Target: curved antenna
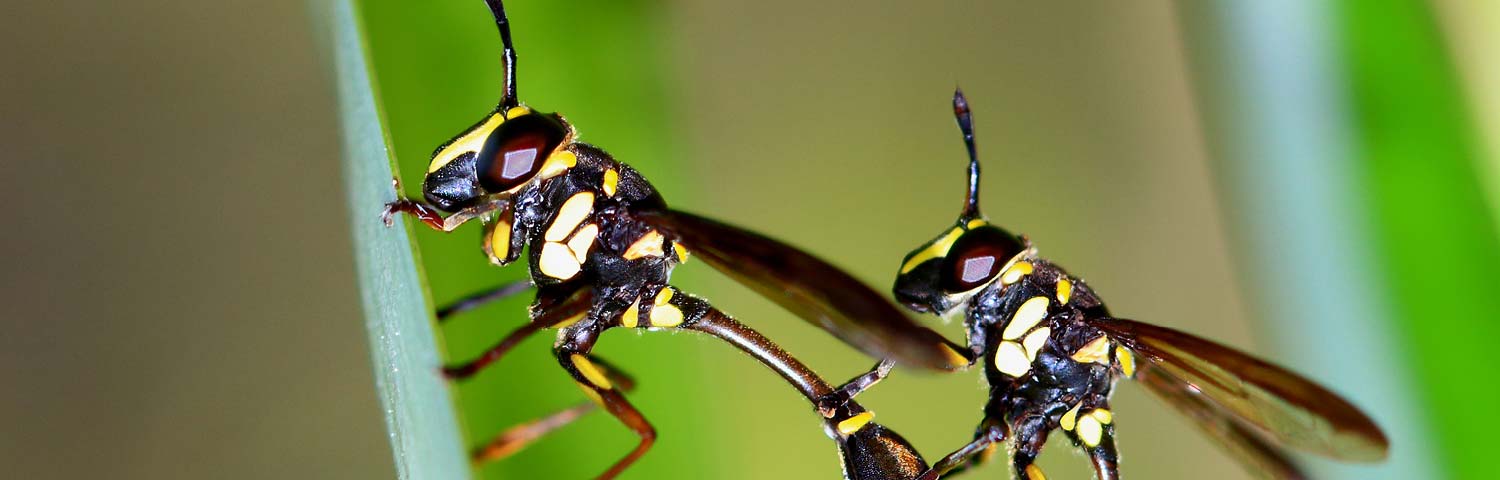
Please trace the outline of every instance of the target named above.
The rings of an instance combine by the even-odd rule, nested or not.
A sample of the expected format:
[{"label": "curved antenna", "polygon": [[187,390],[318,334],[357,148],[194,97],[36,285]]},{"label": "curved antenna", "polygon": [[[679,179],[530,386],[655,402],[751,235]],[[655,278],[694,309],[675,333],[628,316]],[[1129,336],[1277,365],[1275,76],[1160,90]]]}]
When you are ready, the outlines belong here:
[{"label": "curved antenna", "polygon": [[953,109],[956,120],[963,135],[969,157],[968,180],[968,187],[963,214],[963,218],[976,218],[980,216],[978,204],[979,200],[979,188],[980,168],[973,136],[972,115],[965,97],[961,89],[956,88],[953,100]]},{"label": "curved antenna", "polygon": [[519,105],[516,90],[516,55],[514,50],[507,16],[505,12],[502,0],[486,0],[494,18],[502,40],[503,47],[502,62],[505,79],[503,95],[500,104],[503,110],[508,110]]}]

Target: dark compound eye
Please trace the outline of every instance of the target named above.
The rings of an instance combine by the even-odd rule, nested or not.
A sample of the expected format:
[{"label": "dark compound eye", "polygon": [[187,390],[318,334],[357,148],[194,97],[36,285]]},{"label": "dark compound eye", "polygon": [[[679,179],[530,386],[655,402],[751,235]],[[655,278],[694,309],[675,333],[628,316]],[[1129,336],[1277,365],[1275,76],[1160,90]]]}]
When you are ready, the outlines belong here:
[{"label": "dark compound eye", "polygon": [[563,140],[566,134],[566,128],[551,116],[540,114],[526,114],[502,123],[486,140],[480,153],[476,167],[480,184],[487,192],[494,193],[506,191],[525,183],[538,173],[549,155]]},{"label": "dark compound eye", "polygon": [[944,259],[940,279],[944,292],[955,293],[971,290],[985,284],[995,277],[1009,260],[1024,248],[1016,238],[996,227],[986,226],[971,230],[963,234],[951,247]]}]

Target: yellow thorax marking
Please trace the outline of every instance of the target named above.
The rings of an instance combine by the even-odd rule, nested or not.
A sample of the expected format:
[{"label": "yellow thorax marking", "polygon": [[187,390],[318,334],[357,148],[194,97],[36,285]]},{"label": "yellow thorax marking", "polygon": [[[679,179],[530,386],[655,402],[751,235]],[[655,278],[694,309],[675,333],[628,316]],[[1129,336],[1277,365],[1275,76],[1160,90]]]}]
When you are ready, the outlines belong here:
[{"label": "yellow thorax marking", "polygon": [[1103,364],[1107,364],[1109,349],[1109,344],[1108,337],[1102,335],[1080,348],[1071,356],[1072,360],[1079,363],[1088,363],[1095,362]]},{"label": "yellow thorax marking", "polygon": [[682,312],[676,306],[669,303],[674,294],[672,287],[662,287],[654,300],[654,304],[650,314],[650,319],[652,326],[668,328],[677,326],[684,322],[684,318]]},{"label": "yellow thorax marking", "polygon": [[435,154],[429,166],[428,173],[435,172],[462,155],[469,152],[477,153],[482,150],[483,145],[490,133],[507,119],[498,112],[492,114],[483,122],[454,140]]},{"label": "yellow thorax marking", "polygon": [[621,317],[621,326],[628,328],[634,328],[638,326],[639,304],[639,297],[624,312]]},{"label": "yellow thorax marking", "polygon": [[1056,296],[1060,305],[1066,305],[1070,300],[1073,287],[1072,283],[1067,278],[1061,278],[1057,281],[1056,288]]},{"label": "yellow thorax marking", "polygon": [[659,232],[653,229],[648,231],[629,246],[622,256],[627,260],[634,260],[645,257],[659,257],[664,255],[663,246],[664,238]]},{"label": "yellow thorax marking", "polygon": [[619,175],[616,169],[611,168],[606,170],[603,176],[602,187],[603,192],[609,197],[613,197],[616,193],[619,180]]},{"label": "yellow thorax marking", "polygon": [[1026,275],[1033,273],[1034,268],[1031,263],[1024,261],[1018,261],[1005,270],[1001,277],[1002,283],[1004,285],[1014,284]]},{"label": "yellow thorax marking", "polygon": [[857,432],[871,421],[874,416],[873,412],[866,411],[839,422],[836,427],[840,434],[847,436]]},{"label": "yellow thorax marking", "polygon": [[1046,318],[1050,301],[1047,297],[1037,296],[1025,301],[1018,307],[1002,333],[1002,338],[1006,340],[1013,340],[1019,338],[1033,327]]},{"label": "yellow thorax marking", "polygon": [[558,212],[553,221],[549,226],[544,235],[544,239],[549,242],[559,242],[568,236],[592,211],[594,200],[594,193],[585,191],[575,194],[569,198],[559,207]]},{"label": "yellow thorax marking", "polygon": [[536,176],[540,179],[546,179],[551,178],[577,165],[577,156],[572,152],[563,148],[559,149],[549,154],[543,165],[539,170]]},{"label": "yellow thorax marking", "polygon": [[1081,403],[1077,404],[1062,416],[1060,421],[1060,425],[1064,430],[1071,431],[1076,427],[1076,424],[1078,412],[1081,406]]},{"label": "yellow thorax marking", "polygon": [[567,245],[574,255],[576,260],[581,264],[586,261],[588,252],[594,243],[596,239],[599,229],[597,225],[590,223],[579,229],[567,243]]},{"label": "yellow thorax marking", "polygon": [[1115,350],[1116,359],[1119,363],[1123,374],[1127,377],[1133,377],[1135,370],[1135,366],[1133,357],[1129,350],[1122,346],[1117,346]]}]

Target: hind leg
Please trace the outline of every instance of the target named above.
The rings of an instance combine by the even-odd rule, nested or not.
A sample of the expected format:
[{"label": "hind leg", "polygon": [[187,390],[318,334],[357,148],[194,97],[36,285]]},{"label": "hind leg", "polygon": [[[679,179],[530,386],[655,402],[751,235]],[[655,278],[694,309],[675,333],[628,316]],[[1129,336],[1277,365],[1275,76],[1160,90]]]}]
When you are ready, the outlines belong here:
[{"label": "hind leg", "polygon": [[1043,480],[1047,478],[1039,466],[1035,465],[1035,460],[1039,456],[1046,441],[1049,430],[1044,417],[1040,416],[1025,416],[1013,422],[1012,429],[1014,433],[1011,442],[1012,450],[1011,454],[1013,469],[1018,480]]},{"label": "hind leg", "polygon": [[1084,408],[1080,403],[1062,417],[1061,426],[1077,446],[1089,455],[1099,480],[1115,480],[1119,479],[1118,468],[1118,457],[1114,440],[1113,414],[1107,405],[1091,408]]}]

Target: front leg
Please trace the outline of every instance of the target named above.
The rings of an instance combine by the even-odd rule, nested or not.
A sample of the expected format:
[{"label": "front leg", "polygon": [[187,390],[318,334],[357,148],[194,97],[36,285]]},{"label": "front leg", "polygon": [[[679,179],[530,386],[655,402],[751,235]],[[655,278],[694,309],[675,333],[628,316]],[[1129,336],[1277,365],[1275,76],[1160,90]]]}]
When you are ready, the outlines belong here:
[{"label": "front leg", "polygon": [[440,210],[425,202],[408,199],[400,199],[386,205],[381,215],[382,220],[388,227],[393,225],[395,215],[402,213],[410,214],[433,229],[446,232],[450,232],[466,222],[485,215],[493,211],[510,208],[509,200],[500,200],[481,203],[461,209],[445,218]]}]

